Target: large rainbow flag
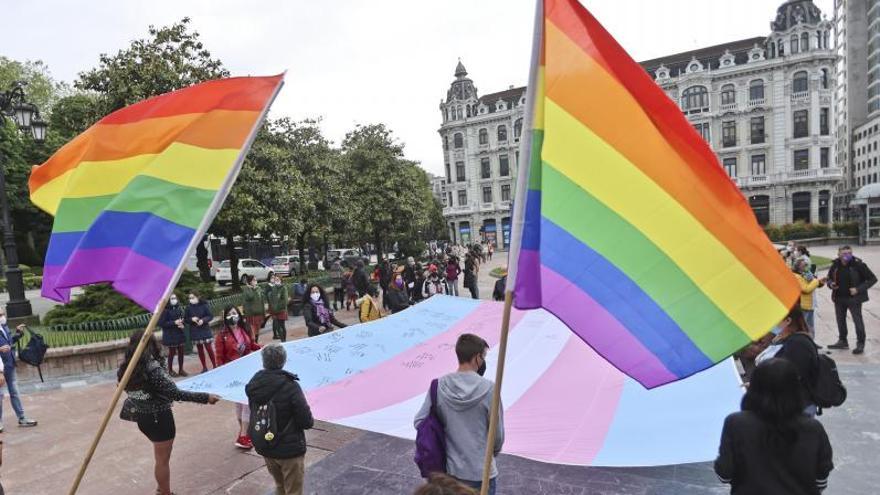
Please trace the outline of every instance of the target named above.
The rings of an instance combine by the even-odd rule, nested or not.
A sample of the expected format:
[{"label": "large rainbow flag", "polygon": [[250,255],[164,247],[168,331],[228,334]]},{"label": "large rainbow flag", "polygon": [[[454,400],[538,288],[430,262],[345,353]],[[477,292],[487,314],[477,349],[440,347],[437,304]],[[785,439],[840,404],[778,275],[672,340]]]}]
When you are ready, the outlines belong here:
[{"label": "large rainbow flag", "polygon": [[682,114],[680,109],[577,0],[544,0],[538,8],[526,123],[529,132],[520,155],[531,158],[519,171],[508,282],[516,308],[544,308],[556,315],[603,357],[648,388],[675,381],[708,368],[764,334],[782,319],[799,294],[798,284],[763,233],[744,197],[719,165],[715,155]]},{"label": "large rainbow flag", "polygon": [[101,282],[111,282],[114,288],[148,310],[154,310],[178,274],[184,258],[202,236],[227,195],[255,133],[282,84],[283,75],[268,77],[248,77],[214,80],[146,100],[111,113],[61,148],[43,164],[34,167],[29,180],[31,202],[55,217],[45,263],[42,296],[67,303],[72,287]]}]

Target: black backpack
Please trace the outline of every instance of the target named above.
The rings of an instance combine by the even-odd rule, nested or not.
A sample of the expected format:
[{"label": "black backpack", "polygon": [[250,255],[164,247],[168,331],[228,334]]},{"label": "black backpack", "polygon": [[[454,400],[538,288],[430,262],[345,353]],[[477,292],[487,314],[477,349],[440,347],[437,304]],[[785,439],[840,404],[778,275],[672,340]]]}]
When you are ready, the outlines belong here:
[{"label": "black backpack", "polygon": [[44,359],[45,354],[49,347],[45,342],[42,335],[27,328],[30,338],[24,349],[21,349],[20,340],[18,344],[18,354],[19,360],[26,363],[37,367],[41,382],[44,382],[41,370],[41,365]]},{"label": "black backpack", "polygon": [[816,381],[812,391],[812,396],[813,400],[819,408],[839,407],[844,403],[847,397],[847,390],[843,384],[839,375],[835,361],[831,357],[819,353]]},{"label": "black backpack", "polygon": [[276,406],[273,398],[264,404],[253,404],[251,408],[251,413],[248,432],[255,448],[258,453],[271,449],[275,446],[281,437],[285,435],[288,431],[295,423],[292,415],[283,429],[279,429]]}]

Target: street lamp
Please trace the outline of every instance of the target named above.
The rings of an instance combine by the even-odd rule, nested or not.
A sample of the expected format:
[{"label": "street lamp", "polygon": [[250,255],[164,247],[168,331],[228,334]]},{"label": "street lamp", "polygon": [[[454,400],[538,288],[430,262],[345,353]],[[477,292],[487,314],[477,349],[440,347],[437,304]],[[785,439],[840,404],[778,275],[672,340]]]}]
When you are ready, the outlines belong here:
[{"label": "street lamp", "polygon": [[[0,203],[2,203],[3,239],[2,243],[6,259],[6,272],[7,288],[9,295],[6,311],[9,318],[25,318],[32,315],[32,306],[25,296],[22,272],[18,265],[18,258],[12,224],[9,213],[6,190],[5,166],[0,155]],[[45,139],[47,124],[40,118],[37,107],[33,104],[26,101],[24,87],[26,83],[22,82],[15,82],[10,90],[0,93],[0,125],[5,125],[7,117],[11,118],[22,132],[30,131],[34,141],[41,142]]]}]

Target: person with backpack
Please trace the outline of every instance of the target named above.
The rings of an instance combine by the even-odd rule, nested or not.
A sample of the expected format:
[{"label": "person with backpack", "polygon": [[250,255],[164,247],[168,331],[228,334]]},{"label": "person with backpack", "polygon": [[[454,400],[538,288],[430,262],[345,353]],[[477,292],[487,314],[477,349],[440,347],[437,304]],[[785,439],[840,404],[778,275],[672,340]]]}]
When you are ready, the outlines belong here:
[{"label": "person with backpack", "polygon": [[[10,330],[7,324],[7,316],[4,308],[0,308],[0,359],[3,365],[3,374],[8,392],[10,397],[10,402],[18,418],[18,423],[19,427],[33,427],[38,425],[37,421],[28,418],[25,414],[20,398],[17,387],[16,372],[16,362],[13,348],[22,336],[27,326],[23,324],[17,326],[14,332]],[[0,390],[0,434],[5,430],[2,421],[2,390]]]},{"label": "person with backpack", "polygon": [[773,342],[782,345],[774,356],[792,362],[800,378],[799,386],[800,392],[806,402],[805,413],[812,416],[816,415],[817,407],[812,398],[812,393],[818,378],[818,349],[810,335],[810,330],[799,304],[796,304],[790,311],[784,320],[780,324],[781,332]]},{"label": "person with backpack", "polygon": [[184,319],[189,328],[191,342],[196,346],[199,358],[202,365],[202,374],[208,371],[205,355],[206,353],[214,369],[217,365],[212,344],[214,337],[210,324],[214,317],[207,302],[202,299],[199,294],[193,291],[188,294],[188,305],[184,314]]},{"label": "person with backpack", "polygon": [[449,294],[449,288],[446,282],[445,277],[440,275],[435,264],[431,264],[428,269],[428,275],[423,282],[421,286],[421,290],[423,299],[427,299],[438,294],[444,295]]},{"label": "person with backpack", "polygon": [[802,414],[804,405],[797,368],[788,359],[772,358],[757,366],[741,403],[741,411],[729,415],[724,422],[718,456],[714,464],[714,469],[721,482],[731,485],[731,494],[818,494],[828,486],[828,478],[833,466],[831,445],[822,424],[816,419]]},{"label": "person with backpack", "polygon": [[853,256],[851,246],[842,246],[838,252],[838,258],[833,261],[827,276],[828,285],[832,292],[832,299],[834,303],[839,336],[837,342],[828,346],[829,349],[843,350],[849,348],[847,322],[847,311],[851,314],[856,331],[857,341],[853,354],[863,354],[866,338],[865,327],[862,312],[862,305],[868,301],[868,290],[877,283],[877,278],[862,260]]},{"label": "person with backpack", "polygon": [[[214,344],[218,362],[222,366],[261,348],[251,337],[252,333],[248,327],[247,322],[241,317],[238,309],[230,305],[225,308],[222,329],[217,335]],[[239,424],[239,430],[238,435],[234,443],[236,447],[249,451],[253,446],[252,441],[247,432],[249,420],[249,409],[241,404],[236,403],[236,418]]]},{"label": "person with backpack", "polygon": [[304,458],[307,448],[304,430],[313,428],[314,421],[309,405],[299,384],[297,376],[284,370],[287,356],[284,347],[278,343],[270,343],[261,350],[263,368],[252,377],[245,389],[250,410],[249,434],[257,453],[261,455],[276,484],[276,495],[299,495],[303,494]]},{"label": "person with backpack", "polygon": [[[435,380],[414,420],[416,431],[431,416],[430,423],[443,425],[445,444],[445,472],[454,477],[466,485],[477,489],[481,488],[490,412],[494,383],[483,377],[486,370],[486,357],[489,346],[485,340],[475,334],[461,334],[456,343],[455,350],[459,365],[456,371]],[[501,451],[504,440],[503,411],[499,403],[499,413],[493,450],[495,457]],[[489,494],[494,495],[498,473],[494,458],[491,466]],[[416,456],[423,459],[427,457],[424,452],[417,436]],[[437,444],[427,450],[438,449]],[[436,405],[432,399],[436,393]]]}]

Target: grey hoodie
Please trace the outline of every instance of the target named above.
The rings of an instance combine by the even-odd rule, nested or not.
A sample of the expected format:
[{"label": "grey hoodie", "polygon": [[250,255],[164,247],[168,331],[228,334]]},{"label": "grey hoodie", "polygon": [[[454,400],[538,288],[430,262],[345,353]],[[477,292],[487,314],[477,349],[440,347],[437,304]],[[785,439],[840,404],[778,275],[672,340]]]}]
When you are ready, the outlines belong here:
[{"label": "grey hoodie", "polygon": [[[494,384],[472,371],[451,373],[440,378],[438,385],[438,414],[445,427],[447,447],[447,473],[461,480],[476,481],[481,480],[485,453],[491,403]],[[503,416],[503,408],[499,408],[499,420],[497,426],[495,444],[493,450],[496,455],[501,451],[504,439]],[[430,395],[427,392],[425,400],[414,421],[416,427],[428,416],[431,404]],[[495,478],[498,473],[493,458],[490,477]]]}]

